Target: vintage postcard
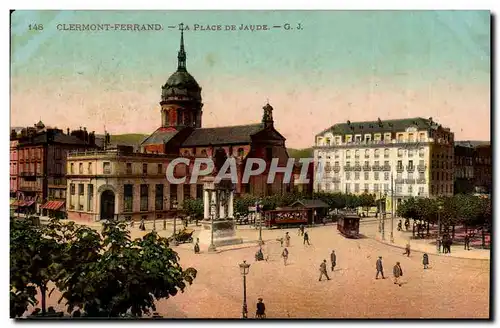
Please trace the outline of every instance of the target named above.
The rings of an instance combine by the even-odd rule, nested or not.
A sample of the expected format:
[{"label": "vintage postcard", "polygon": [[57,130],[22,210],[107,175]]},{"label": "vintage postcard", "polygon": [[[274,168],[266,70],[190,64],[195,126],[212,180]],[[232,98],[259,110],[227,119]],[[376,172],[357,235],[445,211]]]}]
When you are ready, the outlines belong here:
[{"label": "vintage postcard", "polygon": [[10,317],[22,319],[148,318],[179,319],[491,319],[492,150],[491,145],[491,15],[489,11],[89,11],[13,10],[11,14],[10,147]]}]

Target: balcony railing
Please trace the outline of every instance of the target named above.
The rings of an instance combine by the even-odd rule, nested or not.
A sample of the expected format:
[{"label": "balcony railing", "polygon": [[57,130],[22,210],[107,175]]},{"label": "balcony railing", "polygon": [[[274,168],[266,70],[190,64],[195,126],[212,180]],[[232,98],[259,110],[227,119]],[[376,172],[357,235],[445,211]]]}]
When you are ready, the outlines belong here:
[{"label": "balcony railing", "polygon": [[369,154],[365,154],[364,157],[365,158],[369,158],[370,157]]},{"label": "balcony railing", "polygon": [[340,172],[340,166],[333,166],[333,171],[337,173]]},{"label": "balcony railing", "polygon": [[397,166],[396,168],[396,172],[400,173],[404,171],[404,167],[402,166]]},{"label": "balcony railing", "polygon": [[362,169],[364,170],[362,171],[370,171],[371,169],[372,168],[368,165],[363,165]]},{"label": "balcony railing", "polygon": [[344,171],[353,171],[354,167],[349,165],[345,165],[347,166],[344,166]]},{"label": "balcony railing", "polygon": [[373,171],[382,171],[383,167],[379,165],[373,165],[372,168]]},{"label": "balcony railing", "polygon": [[332,171],[332,167],[330,166],[326,166],[325,168],[325,172],[329,173],[330,172]]},{"label": "balcony railing", "polygon": [[418,172],[425,172],[425,171],[427,167],[426,165],[418,165],[417,168]]},{"label": "balcony railing", "polygon": [[415,182],[416,180],[412,178],[410,179],[406,179],[405,182],[407,184],[415,184]]},{"label": "balcony railing", "polygon": [[385,165],[381,168],[383,168],[383,171],[390,171],[391,170],[391,166],[389,165]]},{"label": "balcony railing", "polygon": [[354,171],[361,171],[361,165],[355,165],[354,167]]},{"label": "balcony railing", "polygon": [[411,165],[407,165],[406,168],[408,172],[414,172],[415,170],[415,166]]},{"label": "balcony railing", "polygon": [[415,181],[419,184],[425,184],[426,183],[426,179],[424,178],[420,178]]},{"label": "balcony railing", "polygon": [[394,180],[396,184],[403,184],[405,180],[401,178],[397,178]]},{"label": "balcony railing", "polygon": [[35,177],[36,175],[36,173],[35,172],[31,172],[23,171],[25,172],[20,172],[19,176],[20,175],[22,177]]}]

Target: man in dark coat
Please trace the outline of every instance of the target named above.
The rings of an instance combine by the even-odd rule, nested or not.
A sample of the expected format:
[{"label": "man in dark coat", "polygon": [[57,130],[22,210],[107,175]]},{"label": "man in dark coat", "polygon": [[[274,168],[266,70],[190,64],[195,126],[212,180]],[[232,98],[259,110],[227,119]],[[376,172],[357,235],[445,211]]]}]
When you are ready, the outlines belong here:
[{"label": "man in dark coat", "polygon": [[321,281],[324,274],[324,276],[328,279],[326,280],[330,280],[330,279],[327,273],[326,260],[326,259],[321,263],[320,268],[320,274],[319,281]]},{"label": "man in dark coat", "polygon": [[378,275],[381,274],[383,280],[384,279],[385,279],[383,271],[382,257],[380,255],[378,259],[376,262],[376,271],[377,269],[376,279],[378,279]]},{"label": "man in dark coat", "polygon": [[332,272],[333,272],[336,265],[336,255],[334,250],[332,250],[331,257],[331,268]]},{"label": "man in dark coat", "polygon": [[259,298],[256,307],[256,318],[258,318],[262,319],[266,317],[265,312],[265,305],[262,298]]},{"label": "man in dark coat", "polygon": [[284,261],[284,264],[286,267],[287,263],[287,262],[289,254],[287,247],[286,249],[285,247],[281,255]]},{"label": "man in dark coat", "polygon": [[304,234],[304,240],[303,242],[305,246],[306,243],[306,241],[308,245],[310,245],[309,240],[309,236],[307,230]]},{"label": "man in dark coat", "polygon": [[397,285],[401,286],[401,284],[399,280],[402,275],[403,277],[403,272],[401,266],[400,267],[400,262],[397,262],[393,269],[394,280],[394,284],[399,284]]},{"label": "man in dark coat", "polygon": [[470,238],[469,234],[466,234],[464,240],[464,250],[470,250]]},{"label": "man in dark coat", "polygon": [[424,253],[423,256],[423,263],[424,269],[427,269],[429,264],[429,258],[427,253]]}]

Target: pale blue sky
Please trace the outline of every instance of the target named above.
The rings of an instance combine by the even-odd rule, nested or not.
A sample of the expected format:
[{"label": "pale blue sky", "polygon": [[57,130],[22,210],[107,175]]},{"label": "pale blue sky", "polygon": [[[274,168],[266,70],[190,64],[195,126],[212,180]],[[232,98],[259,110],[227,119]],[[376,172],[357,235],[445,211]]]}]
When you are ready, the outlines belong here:
[{"label": "pale blue sky", "polygon": [[[463,86],[474,85],[489,89],[490,69],[490,13],[486,11],[201,11],[17,11],[12,14],[12,93],[20,96],[36,89],[50,97],[54,96],[51,101],[70,104],[76,90],[106,99],[105,92],[133,90],[138,92],[156,94],[144,107],[158,102],[161,85],[176,68],[179,34],[178,30],[168,30],[167,25],[186,24],[260,24],[277,25],[302,23],[303,31],[274,30],[262,32],[236,31],[231,32],[189,31],[185,33],[188,69],[202,85],[205,100],[216,92],[240,93],[260,85],[270,93],[265,97],[257,90],[261,103],[267,98],[280,98],[272,93],[309,93],[318,91],[339,90],[346,87],[362,90],[366,90],[366,81],[375,77],[382,82],[405,86],[406,90],[424,87],[437,81]],[[56,25],[65,23],[162,24],[165,30],[143,32],[121,31],[96,32],[58,31]],[[13,102],[13,124],[30,125],[33,117],[16,116],[17,103]],[[37,22],[44,25],[44,31],[28,31],[27,25]],[[100,110],[81,106],[80,110]],[[142,106],[140,100],[134,107]],[[245,81],[236,83],[237,78]],[[69,124],[79,124],[70,120]]]}]

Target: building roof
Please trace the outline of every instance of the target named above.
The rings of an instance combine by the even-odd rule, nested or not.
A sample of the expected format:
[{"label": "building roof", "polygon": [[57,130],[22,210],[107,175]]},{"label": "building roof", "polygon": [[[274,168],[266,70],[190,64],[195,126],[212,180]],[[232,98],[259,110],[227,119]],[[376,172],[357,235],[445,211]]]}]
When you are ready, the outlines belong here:
[{"label": "building roof", "polygon": [[24,138],[19,141],[20,145],[31,144],[41,144],[48,143],[49,140],[48,135],[52,135],[53,139],[49,142],[53,143],[73,145],[80,145],[84,146],[85,145],[89,146],[82,140],[74,136],[68,135],[63,133],[59,130],[49,130],[34,136],[31,140],[28,136],[28,138]]},{"label": "building roof", "polygon": [[296,207],[300,205],[303,207],[308,208],[327,208],[330,206],[327,204],[319,199],[300,199],[291,204],[290,207]]},{"label": "building roof", "polygon": [[348,134],[381,133],[403,131],[410,126],[414,126],[420,129],[435,129],[440,125],[430,119],[426,119],[419,117],[415,118],[389,120],[381,120],[357,122],[351,122],[336,124],[316,135],[316,136],[320,136],[325,133],[328,132],[341,135]]},{"label": "building roof", "polygon": [[469,140],[465,141],[457,141],[455,142],[455,146],[469,147],[473,148],[479,146],[488,146],[491,144],[490,141],[482,141],[472,140]]},{"label": "building roof", "polygon": [[158,129],[145,139],[142,141],[141,145],[162,144],[166,143],[174,137],[178,132],[178,131],[172,128],[158,128]]},{"label": "building roof", "polygon": [[182,147],[217,145],[230,144],[238,144],[249,143],[252,141],[251,136],[263,130],[264,126],[261,124],[251,124],[247,125],[243,125],[222,127],[210,128],[205,128],[195,129],[187,139],[182,143]]}]

